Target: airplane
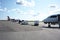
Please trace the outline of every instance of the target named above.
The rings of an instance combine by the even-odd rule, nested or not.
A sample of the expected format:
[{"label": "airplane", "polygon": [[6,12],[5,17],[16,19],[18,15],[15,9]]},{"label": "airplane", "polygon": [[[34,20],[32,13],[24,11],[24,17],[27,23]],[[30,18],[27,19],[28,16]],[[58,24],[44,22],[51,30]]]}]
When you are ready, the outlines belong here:
[{"label": "airplane", "polygon": [[20,20],[18,19],[12,19],[8,16],[7,15],[7,20],[9,21],[16,22]]},{"label": "airplane", "polygon": [[51,24],[56,25],[54,24],[59,24],[59,29],[60,27],[60,14],[54,14],[56,15],[52,15],[43,20],[44,23],[49,25],[47,26],[50,27],[51,27]]},{"label": "airplane", "polygon": [[8,15],[7,18],[8,21],[17,22],[22,25],[28,25],[28,21],[17,19],[11,19]]},{"label": "airplane", "polygon": [[7,15],[7,20],[10,21],[10,17],[8,16]]}]

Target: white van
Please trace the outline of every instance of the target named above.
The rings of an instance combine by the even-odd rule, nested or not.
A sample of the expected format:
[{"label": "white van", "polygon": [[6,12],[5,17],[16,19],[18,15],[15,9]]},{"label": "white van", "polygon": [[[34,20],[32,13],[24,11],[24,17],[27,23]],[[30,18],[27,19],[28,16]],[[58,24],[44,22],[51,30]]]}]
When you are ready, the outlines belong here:
[{"label": "white van", "polygon": [[[55,14],[57,15],[52,15],[42,21],[46,24],[48,24],[48,27],[51,27],[50,24],[54,24],[52,25],[59,24],[60,25],[60,14]],[[59,26],[59,27],[60,27],[60,26]]]},{"label": "white van", "polygon": [[28,25],[28,21],[23,20],[21,23],[21,25]]}]

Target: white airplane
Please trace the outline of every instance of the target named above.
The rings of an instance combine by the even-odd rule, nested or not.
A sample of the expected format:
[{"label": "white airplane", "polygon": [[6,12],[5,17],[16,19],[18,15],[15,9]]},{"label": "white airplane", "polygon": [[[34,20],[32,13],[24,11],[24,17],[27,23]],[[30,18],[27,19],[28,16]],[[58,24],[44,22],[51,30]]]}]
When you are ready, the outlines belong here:
[{"label": "white airplane", "polygon": [[51,27],[50,24],[56,25],[54,24],[59,24],[59,29],[60,27],[60,14],[55,14],[57,15],[52,15],[42,21],[46,24],[48,24],[48,27]]}]

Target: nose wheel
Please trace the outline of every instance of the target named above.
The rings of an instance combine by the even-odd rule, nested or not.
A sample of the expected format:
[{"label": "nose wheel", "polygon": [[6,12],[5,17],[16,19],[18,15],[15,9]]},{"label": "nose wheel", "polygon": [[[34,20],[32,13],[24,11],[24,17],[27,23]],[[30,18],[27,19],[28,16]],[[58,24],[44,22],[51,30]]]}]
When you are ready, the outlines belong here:
[{"label": "nose wheel", "polygon": [[48,23],[48,27],[51,27],[50,23]]},{"label": "nose wheel", "polygon": [[60,27],[60,21],[59,23],[59,29]]}]

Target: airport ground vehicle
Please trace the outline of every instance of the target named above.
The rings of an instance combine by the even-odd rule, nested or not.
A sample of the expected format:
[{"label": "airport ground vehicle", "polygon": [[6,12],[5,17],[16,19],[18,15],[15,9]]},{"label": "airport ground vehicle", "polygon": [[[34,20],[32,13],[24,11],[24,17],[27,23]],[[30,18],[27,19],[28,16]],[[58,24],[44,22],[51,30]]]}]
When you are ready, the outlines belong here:
[{"label": "airport ground vehicle", "polygon": [[54,24],[52,25],[59,24],[59,29],[60,27],[60,14],[55,14],[57,15],[52,15],[42,21],[46,24],[48,24],[48,27],[52,27],[49,25]]},{"label": "airport ground vehicle", "polygon": [[38,26],[39,25],[39,21],[35,21],[34,24],[34,26]]},{"label": "airport ground vehicle", "polygon": [[28,21],[23,21],[22,20],[21,25],[28,25]]}]

